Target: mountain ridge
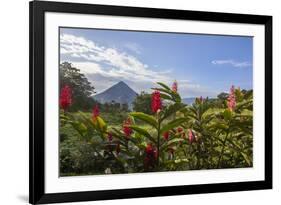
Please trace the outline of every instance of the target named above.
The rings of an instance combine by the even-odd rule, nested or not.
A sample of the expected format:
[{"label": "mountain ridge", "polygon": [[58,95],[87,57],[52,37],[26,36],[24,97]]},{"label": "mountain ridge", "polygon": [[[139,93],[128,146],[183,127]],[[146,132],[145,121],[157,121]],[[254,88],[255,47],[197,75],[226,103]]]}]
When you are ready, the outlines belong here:
[{"label": "mountain ridge", "polygon": [[129,105],[129,107],[132,107],[132,103],[138,94],[124,82],[123,81],[119,81],[119,82],[110,87],[104,91],[100,93],[93,96],[94,99],[103,104],[105,103],[109,103],[113,101],[118,103],[123,104],[125,103]]}]

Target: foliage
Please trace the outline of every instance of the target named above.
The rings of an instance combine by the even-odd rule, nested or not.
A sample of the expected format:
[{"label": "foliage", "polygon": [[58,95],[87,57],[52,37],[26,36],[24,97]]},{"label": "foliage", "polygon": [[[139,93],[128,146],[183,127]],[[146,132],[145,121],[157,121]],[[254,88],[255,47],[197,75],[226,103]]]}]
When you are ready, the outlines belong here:
[{"label": "foliage", "polygon": [[151,95],[147,93],[143,92],[140,92],[142,93],[138,95],[133,102],[133,110],[138,112],[142,112],[148,114],[152,114],[151,107],[150,109],[151,103]]},{"label": "foliage", "polygon": [[[94,107],[92,115],[81,112],[74,113],[64,109],[60,111],[60,134],[61,139],[60,154],[60,170],[62,175],[104,174],[145,172],[158,171],[168,171],[202,169],[253,167],[253,156],[252,152],[253,144],[253,101],[252,91],[248,91],[232,88],[230,94],[223,95],[217,99],[208,99],[198,98],[192,105],[188,106],[182,103],[181,98],[177,91],[177,82],[171,88],[159,81],[159,87],[153,89],[152,96],[143,92],[136,101],[138,106],[142,104],[150,111],[138,110],[123,116],[123,123],[114,123],[106,121],[103,113],[98,110],[99,105]],[[112,115],[119,114],[112,111]]]},{"label": "foliage", "polygon": [[60,64],[59,73],[60,84],[60,89],[61,91],[63,87],[68,86],[72,88],[73,103],[70,109],[72,111],[76,111],[82,108],[85,110],[87,110],[91,109],[94,103],[95,103],[91,96],[94,94],[94,88],[85,76],[85,75],[80,72],[80,70],[72,66],[71,63],[65,62],[64,62]]}]

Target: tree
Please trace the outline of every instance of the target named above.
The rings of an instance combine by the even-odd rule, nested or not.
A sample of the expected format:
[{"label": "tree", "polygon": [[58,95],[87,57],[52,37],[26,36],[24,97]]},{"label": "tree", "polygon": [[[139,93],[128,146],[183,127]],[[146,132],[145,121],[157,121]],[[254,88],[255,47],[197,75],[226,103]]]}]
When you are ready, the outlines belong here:
[{"label": "tree", "polygon": [[228,96],[228,93],[223,92],[221,93],[216,97],[219,99],[223,101],[227,100]]},{"label": "tree", "polygon": [[122,110],[126,112],[129,111],[129,107],[127,103],[123,103],[121,106]]},{"label": "tree", "polygon": [[59,81],[60,89],[66,85],[67,85],[72,89],[73,104],[71,107],[71,111],[84,110],[88,110],[92,108],[93,104],[95,104],[95,101],[94,101],[91,96],[96,92],[94,92],[94,88],[88,80],[83,73],[80,72],[80,69],[78,69],[72,66],[72,64],[67,62],[64,62],[60,64],[59,72],[59,76],[60,82]]},{"label": "tree", "polygon": [[140,95],[137,96],[133,102],[133,110],[138,112],[142,112],[148,114],[152,114],[151,107],[151,95],[142,91]]}]

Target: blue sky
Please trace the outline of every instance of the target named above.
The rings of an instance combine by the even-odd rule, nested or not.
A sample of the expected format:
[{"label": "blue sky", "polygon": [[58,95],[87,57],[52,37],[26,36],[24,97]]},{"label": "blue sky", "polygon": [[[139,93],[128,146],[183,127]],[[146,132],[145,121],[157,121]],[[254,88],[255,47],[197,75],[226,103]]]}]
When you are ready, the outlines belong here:
[{"label": "blue sky", "polygon": [[155,87],[155,83],[158,81],[171,85],[174,80],[177,80],[179,87],[179,91],[182,97],[194,97],[199,96],[208,97],[214,97],[221,92],[227,92],[231,85],[245,89],[252,89],[253,67],[252,68],[253,50],[253,44],[252,37],[188,34],[121,31],[89,29],[80,29],[60,28],[60,49],[61,53],[60,58],[61,62],[66,61],[73,63],[73,65],[81,70],[95,87],[98,94],[121,80],[125,82],[137,92],[144,91],[150,92],[150,87]]}]

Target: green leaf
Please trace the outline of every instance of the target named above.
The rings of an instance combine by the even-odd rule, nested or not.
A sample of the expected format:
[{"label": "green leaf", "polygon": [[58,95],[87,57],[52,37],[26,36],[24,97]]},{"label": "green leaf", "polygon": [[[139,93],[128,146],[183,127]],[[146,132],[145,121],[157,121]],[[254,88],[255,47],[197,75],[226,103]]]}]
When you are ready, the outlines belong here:
[{"label": "green leaf", "polygon": [[85,136],[86,132],[87,132],[87,128],[84,123],[81,123],[77,121],[72,122],[72,120],[70,123],[72,126],[82,137]]},{"label": "green leaf", "polygon": [[128,114],[131,115],[133,117],[143,121],[149,124],[157,129],[157,122],[153,116],[140,112],[132,112]]},{"label": "green leaf", "polygon": [[253,117],[253,111],[247,109],[243,109],[245,110],[242,110],[241,114],[237,114],[237,116],[242,117]]},{"label": "green leaf", "polygon": [[169,90],[161,88],[152,88],[152,90],[157,90],[161,92],[163,92],[171,96],[173,101],[176,102],[181,102],[181,98],[179,94],[178,93],[171,90]]},{"label": "green leaf", "polygon": [[170,88],[170,87],[163,83],[159,82],[156,83],[161,86],[168,91],[172,91]]},{"label": "green leaf", "polygon": [[137,126],[132,125],[128,127],[132,128],[134,131],[135,131],[146,137],[151,141],[155,143],[156,143],[156,140],[144,129]]},{"label": "green leaf", "polygon": [[225,109],[225,111],[223,113],[224,118],[228,120],[230,120],[232,116],[232,111],[228,109]]},{"label": "green leaf", "polygon": [[163,126],[161,130],[160,131],[160,135],[161,135],[165,132],[170,130],[176,127],[177,127],[187,120],[187,118],[179,118],[177,119],[176,119]]},{"label": "green leaf", "polygon": [[161,98],[167,100],[173,100],[173,98],[169,95],[162,93],[160,93]]},{"label": "green leaf", "polygon": [[219,108],[211,108],[207,110],[202,114],[202,118],[204,118],[214,115],[218,115],[222,114],[225,109]]},{"label": "green leaf", "polygon": [[242,152],[241,153],[242,155],[245,160],[250,167],[252,163],[251,161],[252,161],[248,155]]},{"label": "green leaf", "polygon": [[97,122],[100,130],[103,131],[105,131],[107,126],[103,119],[102,118],[98,116],[97,118]]},{"label": "green leaf", "polygon": [[244,108],[249,108],[247,107],[252,106],[253,102],[251,98],[250,100],[245,100],[241,102],[237,103],[236,107],[234,108],[237,110]]},{"label": "green leaf", "polygon": [[181,103],[174,103],[173,105],[167,106],[169,107],[165,109],[163,116],[161,119],[161,121],[162,121],[171,115],[175,113],[185,107],[185,105]]},{"label": "green leaf", "polygon": [[180,142],[184,141],[184,139],[182,138],[174,138],[170,140],[165,142],[163,145],[162,143],[161,150],[164,150],[169,147],[172,146],[177,143]]}]

